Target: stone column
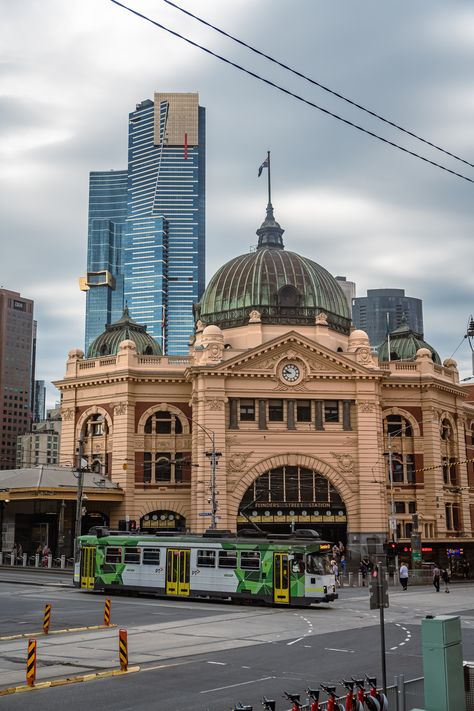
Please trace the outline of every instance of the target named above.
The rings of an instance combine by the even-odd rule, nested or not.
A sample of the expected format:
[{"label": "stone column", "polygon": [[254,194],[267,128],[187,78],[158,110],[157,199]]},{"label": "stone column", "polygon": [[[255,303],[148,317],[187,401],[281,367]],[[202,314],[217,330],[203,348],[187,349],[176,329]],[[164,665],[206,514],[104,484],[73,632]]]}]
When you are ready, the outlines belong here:
[{"label": "stone column", "polygon": [[351,406],[351,400],[343,400],[343,430],[349,431],[352,430],[351,421],[351,414],[350,410]]},{"label": "stone column", "polygon": [[323,408],[323,400],[316,400],[315,403],[316,407],[315,424],[315,429],[319,431],[324,431]]},{"label": "stone column", "polygon": [[267,430],[266,415],[266,400],[258,400],[258,425],[260,430]]},{"label": "stone column", "polygon": [[295,400],[287,400],[287,427],[290,431],[296,429],[295,420]]}]

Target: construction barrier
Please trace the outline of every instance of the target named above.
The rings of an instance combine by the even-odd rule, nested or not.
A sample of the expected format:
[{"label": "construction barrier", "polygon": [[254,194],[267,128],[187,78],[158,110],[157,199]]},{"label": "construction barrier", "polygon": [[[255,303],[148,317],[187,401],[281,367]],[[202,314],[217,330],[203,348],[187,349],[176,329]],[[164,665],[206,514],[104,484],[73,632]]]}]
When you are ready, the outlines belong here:
[{"label": "construction barrier", "polygon": [[107,597],[104,604],[104,625],[106,626],[110,626],[111,612],[111,600]]},{"label": "construction barrier", "polygon": [[50,625],[51,619],[51,608],[52,608],[51,604],[46,604],[45,607],[44,612],[43,627],[43,631],[46,636],[49,632]]},{"label": "construction barrier", "polygon": [[27,663],[26,676],[26,681],[28,686],[34,686],[36,677],[36,649],[37,643],[35,639],[28,639]]},{"label": "construction barrier", "polygon": [[119,651],[120,667],[122,671],[127,671],[128,667],[128,648],[127,631],[123,629],[119,629]]}]

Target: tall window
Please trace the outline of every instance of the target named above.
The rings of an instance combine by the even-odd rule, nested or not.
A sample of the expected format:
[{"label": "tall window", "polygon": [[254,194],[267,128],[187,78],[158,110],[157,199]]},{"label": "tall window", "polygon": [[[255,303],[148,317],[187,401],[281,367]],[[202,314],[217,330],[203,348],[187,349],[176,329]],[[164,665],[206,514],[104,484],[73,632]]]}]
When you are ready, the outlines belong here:
[{"label": "tall window", "polygon": [[146,422],[144,430],[146,434],[182,434],[182,424],[179,418],[175,415],[166,411],[158,411],[149,417]]},{"label": "tall window", "polygon": [[240,421],[255,421],[255,399],[240,399]]},{"label": "tall window", "polygon": [[339,422],[339,402],[336,400],[325,400],[324,403],[324,414],[325,422]]},{"label": "tall window", "polygon": [[391,480],[395,483],[416,484],[416,472],[414,448],[413,433],[413,429],[408,419],[399,414],[389,414],[384,419],[385,448],[387,459],[387,470],[389,482],[390,478],[389,462],[391,458],[392,464]]},{"label": "tall window", "polygon": [[164,410],[159,410],[148,417],[145,423],[144,430],[143,477],[137,472],[137,482],[142,480],[146,484],[160,484],[171,483],[178,484],[190,480],[190,464],[191,454],[183,451],[183,423],[178,415]]}]

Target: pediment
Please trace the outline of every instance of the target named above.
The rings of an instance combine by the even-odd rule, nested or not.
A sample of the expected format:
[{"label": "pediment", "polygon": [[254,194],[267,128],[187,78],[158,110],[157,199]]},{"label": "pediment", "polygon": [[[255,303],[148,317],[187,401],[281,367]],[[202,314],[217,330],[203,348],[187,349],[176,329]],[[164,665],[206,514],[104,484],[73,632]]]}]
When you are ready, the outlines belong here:
[{"label": "pediment", "polygon": [[284,360],[300,360],[304,364],[307,377],[328,376],[334,375],[347,376],[374,374],[374,369],[364,366],[341,353],[337,353],[295,332],[291,332],[239,355],[232,359],[221,364],[218,369],[234,373],[263,374],[276,375],[280,363]]}]

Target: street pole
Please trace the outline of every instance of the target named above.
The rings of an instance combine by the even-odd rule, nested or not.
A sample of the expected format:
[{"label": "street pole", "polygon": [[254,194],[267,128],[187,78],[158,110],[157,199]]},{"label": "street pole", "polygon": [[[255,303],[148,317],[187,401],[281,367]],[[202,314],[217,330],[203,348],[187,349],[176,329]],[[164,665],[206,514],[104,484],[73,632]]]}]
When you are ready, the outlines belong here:
[{"label": "street pole", "polygon": [[213,430],[211,439],[212,441],[211,464],[211,529],[214,530],[217,528],[217,503],[216,480],[216,471],[217,461],[215,443],[215,433]]},{"label": "street pole", "polygon": [[83,489],[84,470],[82,466],[84,441],[82,435],[80,435],[79,444],[77,452],[77,462],[76,466],[77,476],[77,488],[76,511],[75,523],[74,540],[74,558],[76,561],[77,543],[77,538],[81,535],[82,521],[82,511]]},{"label": "street pole", "polygon": [[[394,496],[393,475],[393,459],[391,435],[387,431],[388,455],[389,477],[390,485],[391,507],[391,520],[390,529],[391,527],[392,540],[397,544],[398,539]],[[398,552],[395,553],[395,564],[396,572],[398,575],[399,565]]]},{"label": "street pole", "polygon": [[382,679],[383,690],[386,694],[387,683],[386,672],[386,655],[385,638],[384,615],[383,587],[385,583],[384,577],[385,573],[385,568],[379,562],[377,565],[377,582],[379,602],[380,620],[381,651]]}]

